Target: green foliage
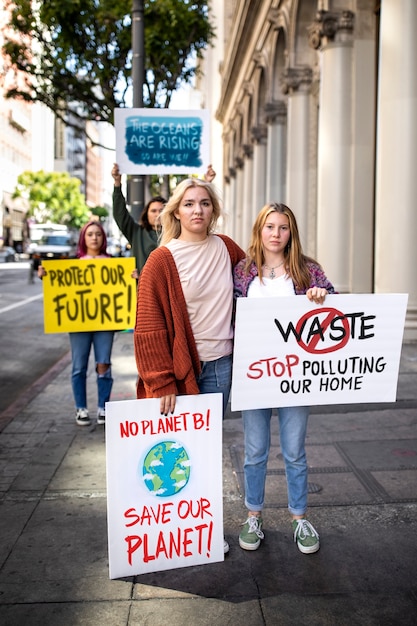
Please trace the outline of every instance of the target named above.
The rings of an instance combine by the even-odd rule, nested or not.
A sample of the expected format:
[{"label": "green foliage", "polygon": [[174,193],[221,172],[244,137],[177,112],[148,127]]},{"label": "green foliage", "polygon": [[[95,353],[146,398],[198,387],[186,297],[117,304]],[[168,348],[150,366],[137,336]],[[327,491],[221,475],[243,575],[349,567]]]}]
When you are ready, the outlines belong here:
[{"label": "green foliage", "polygon": [[91,208],[90,207],[91,214],[95,216],[99,217],[100,220],[103,220],[110,215],[108,211],[105,207],[101,206],[96,206]]},{"label": "green foliage", "polygon": [[[21,76],[7,91],[8,97],[44,102],[60,118],[66,120],[67,104],[76,102],[79,106],[78,115],[83,119],[92,119],[113,122],[114,107],[131,106],[131,22],[132,0],[50,0],[41,2],[38,10],[32,0],[4,0],[4,6],[10,10],[9,32],[5,31],[5,43],[2,49],[6,55],[6,69],[25,71],[26,81],[22,86]],[[208,3],[190,0],[149,0],[144,2],[145,64],[144,106],[168,107],[172,93],[183,83],[190,83],[198,71],[198,60],[214,37],[214,31],[210,23]]]},{"label": "green foliage", "polygon": [[29,214],[35,218],[37,222],[41,223],[49,221],[53,223],[61,224],[78,229],[89,220],[90,211],[86,205],[84,196],[80,191],[80,180],[70,176],[65,172],[45,172],[41,170],[37,172],[26,171],[19,175],[17,185],[13,197],[26,197],[30,205]]},{"label": "green foliage", "polygon": [[145,64],[146,68],[144,100],[147,105],[153,107],[158,105],[168,107],[172,93],[183,83],[190,84],[197,72],[197,66],[198,59],[202,58],[204,51],[214,38],[214,30],[210,23],[210,15],[208,2],[195,2],[191,0],[156,0],[149,2],[145,2]]}]

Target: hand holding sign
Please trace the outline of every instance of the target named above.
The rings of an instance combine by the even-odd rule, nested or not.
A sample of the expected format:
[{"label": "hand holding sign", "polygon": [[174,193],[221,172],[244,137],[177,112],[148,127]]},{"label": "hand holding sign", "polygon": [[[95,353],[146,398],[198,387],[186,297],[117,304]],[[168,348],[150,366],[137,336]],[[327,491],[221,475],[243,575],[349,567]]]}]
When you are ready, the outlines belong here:
[{"label": "hand holding sign", "polygon": [[307,298],[311,301],[316,303],[317,304],[323,304],[326,296],[328,293],[327,289],[322,288],[315,286],[316,287],[309,288],[306,293]]}]

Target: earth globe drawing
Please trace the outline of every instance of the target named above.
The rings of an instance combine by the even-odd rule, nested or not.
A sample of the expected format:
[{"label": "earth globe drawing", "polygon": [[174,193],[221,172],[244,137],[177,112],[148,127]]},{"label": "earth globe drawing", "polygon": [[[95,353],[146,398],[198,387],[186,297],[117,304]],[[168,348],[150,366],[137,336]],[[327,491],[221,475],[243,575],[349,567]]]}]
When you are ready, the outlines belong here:
[{"label": "earth globe drawing", "polygon": [[158,443],[149,450],[144,459],[142,470],[143,478],[147,489],[155,495],[161,497],[170,497],[178,493],[187,485],[190,475],[190,469],[191,463],[186,450],[180,443],[173,441],[164,441]]}]

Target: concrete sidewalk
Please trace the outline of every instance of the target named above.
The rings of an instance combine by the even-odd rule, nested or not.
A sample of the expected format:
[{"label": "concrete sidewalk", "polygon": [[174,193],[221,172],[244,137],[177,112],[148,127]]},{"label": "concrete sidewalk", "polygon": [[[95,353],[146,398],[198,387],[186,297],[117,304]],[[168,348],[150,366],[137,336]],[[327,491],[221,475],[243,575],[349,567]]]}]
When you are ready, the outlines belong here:
[{"label": "concrete sidewalk", "polygon": [[[321,550],[313,555],[302,555],[293,542],[289,516],[286,506],[286,488],[275,420],[267,484],[267,506],[264,511],[265,539],[257,552],[240,550],[237,537],[246,514],[242,496],[243,437],[240,415],[228,413],[224,423],[224,527],[231,550],[224,562],[110,581],[108,577],[104,427],[77,428],[74,418],[68,355],[0,416],[1,515],[0,520],[0,623],[4,626],[92,625],[96,626],[229,625],[237,624],[298,626],[369,625],[413,625],[417,623],[417,584],[414,577],[417,561],[417,342],[403,345],[397,403],[382,405],[353,405],[315,408],[310,420],[307,451],[310,470],[309,518],[320,533]],[[113,353],[114,387],[113,400],[134,399],[136,374],[131,333],[117,333]],[[95,406],[95,374],[92,369],[89,382],[90,406]]]}]

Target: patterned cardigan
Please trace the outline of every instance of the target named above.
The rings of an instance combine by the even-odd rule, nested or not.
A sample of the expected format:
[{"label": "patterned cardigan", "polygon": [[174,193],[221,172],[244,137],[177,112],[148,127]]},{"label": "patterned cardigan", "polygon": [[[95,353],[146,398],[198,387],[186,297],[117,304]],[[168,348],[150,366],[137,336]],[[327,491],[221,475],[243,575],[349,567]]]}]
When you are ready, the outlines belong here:
[{"label": "patterned cardigan", "polygon": [[[252,261],[247,274],[245,268],[246,261],[242,260],[234,267],[234,298],[247,297],[249,285],[258,274],[256,264]],[[329,294],[337,293],[334,287],[328,279],[320,266],[317,263],[309,262],[307,263],[311,278],[309,287],[306,289],[300,288],[294,285],[295,293],[297,295],[305,294],[309,288],[316,287],[325,288]]]}]

